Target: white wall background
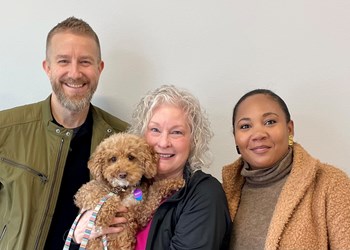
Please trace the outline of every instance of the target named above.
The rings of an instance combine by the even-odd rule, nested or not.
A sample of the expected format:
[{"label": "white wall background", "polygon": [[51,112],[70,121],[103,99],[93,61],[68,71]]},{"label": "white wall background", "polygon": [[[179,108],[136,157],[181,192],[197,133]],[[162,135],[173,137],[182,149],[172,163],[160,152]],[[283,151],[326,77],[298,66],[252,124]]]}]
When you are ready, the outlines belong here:
[{"label": "white wall background", "polygon": [[215,0],[149,0],[145,1],[127,0],[64,0],[60,1],[34,0],[2,1],[0,20],[1,33],[0,48],[0,110],[41,100],[47,97],[51,90],[49,82],[41,66],[44,55],[46,35],[53,26],[67,17],[73,15],[87,21],[99,35],[105,67],[93,103],[128,121],[132,110],[140,97],[147,91],[165,83],[187,88],[199,98],[209,115],[215,135],[211,145],[214,161],[210,169],[206,170],[221,180],[221,167],[238,157],[235,151],[231,129],[231,115],[233,106],[241,95],[254,88],[270,88],[286,100],[295,123],[296,141],[300,142],[311,154],[325,162],[335,165],[350,174],[349,156],[350,142],[350,0],[344,0],[272,0],[268,1],[254,0],[241,1]]}]

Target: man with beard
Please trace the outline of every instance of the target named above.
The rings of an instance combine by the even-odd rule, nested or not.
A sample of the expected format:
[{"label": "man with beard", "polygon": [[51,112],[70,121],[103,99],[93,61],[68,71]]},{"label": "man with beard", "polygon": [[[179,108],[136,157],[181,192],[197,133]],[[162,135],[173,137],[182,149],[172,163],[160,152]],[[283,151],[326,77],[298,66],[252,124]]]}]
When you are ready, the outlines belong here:
[{"label": "man with beard", "polygon": [[89,173],[87,164],[90,154],[101,141],[113,133],[124,131],[128,124],[121,120],[94,106],[90,102],[98,84],[99,78],[104,66],[101,56],[99,40],[93,29],[84,20],[71,17],[58,24],[48,33],[46,45],[46,58],[43,63],[43,67],[52,85],[52,93],[47,99],[40,102],[6,110],[0,112],[0,249],[63,249],[65,237],[78,211],[73,202],[73,196],[81,185],[89,181]]}]

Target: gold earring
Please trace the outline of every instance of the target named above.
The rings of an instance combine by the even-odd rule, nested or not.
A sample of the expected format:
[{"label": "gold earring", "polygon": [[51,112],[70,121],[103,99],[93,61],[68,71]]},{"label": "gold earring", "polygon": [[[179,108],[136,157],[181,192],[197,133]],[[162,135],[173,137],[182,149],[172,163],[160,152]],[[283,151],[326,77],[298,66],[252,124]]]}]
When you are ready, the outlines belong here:
[{"label": "gold earring", "polygon": [[294,142],[293,137],[293,135],[289,135],[288,140],[288,144],[289,146],[293,146]]}]

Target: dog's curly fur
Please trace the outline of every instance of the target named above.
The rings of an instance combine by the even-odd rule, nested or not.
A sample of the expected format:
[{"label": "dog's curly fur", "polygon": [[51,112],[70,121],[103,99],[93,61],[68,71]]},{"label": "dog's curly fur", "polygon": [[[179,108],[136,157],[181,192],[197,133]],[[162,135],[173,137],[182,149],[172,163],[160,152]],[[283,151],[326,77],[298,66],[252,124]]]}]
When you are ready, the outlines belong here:
[{"label": "dog's curly fur", "polygon": [[[152,181],[157,172],[158,156],[143,138],[129,133],[118,133],[111,136],[101,142],[91,156],[88,164],[93,180],[83,185],[78,191],[75,196],[75,204],[81,209],[93,210],[102,198],[111,192],[117,193],[105,202],[97,216],[95,223],[96,226],[108,227],[113,217],[117,216],[117,209],[122,205],[128,207],[128,213],[122,216],[126,217],[128,221],[123,231],[113,236],[107,235],[109,249],[131,250],[135,247],[137,231],[147,225],[153,214],[160,204],[162,200],[185,185],[183,178],[175,179],[167,179],[159,181]],[[102,241],[100,237],[94,239],[90,239],[87,248],[90,249],[102,249]],[[143,196],[142,201],[136,201],[133,197],[133,191],[135,187],[142,190]],[[119,191],[122,189],[126,191]]]}]

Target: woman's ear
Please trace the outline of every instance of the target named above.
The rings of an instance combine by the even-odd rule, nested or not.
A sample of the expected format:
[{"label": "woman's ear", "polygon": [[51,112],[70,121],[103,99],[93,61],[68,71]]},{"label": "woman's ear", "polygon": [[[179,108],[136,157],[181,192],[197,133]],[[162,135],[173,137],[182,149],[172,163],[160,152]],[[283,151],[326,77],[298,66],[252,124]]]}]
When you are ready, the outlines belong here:
[{"label": "woman's ear", "polygon": [[287,125],[288,126],[289,134],[293,136],[294,136],[294,124],[293,120],[290,120]]}]

